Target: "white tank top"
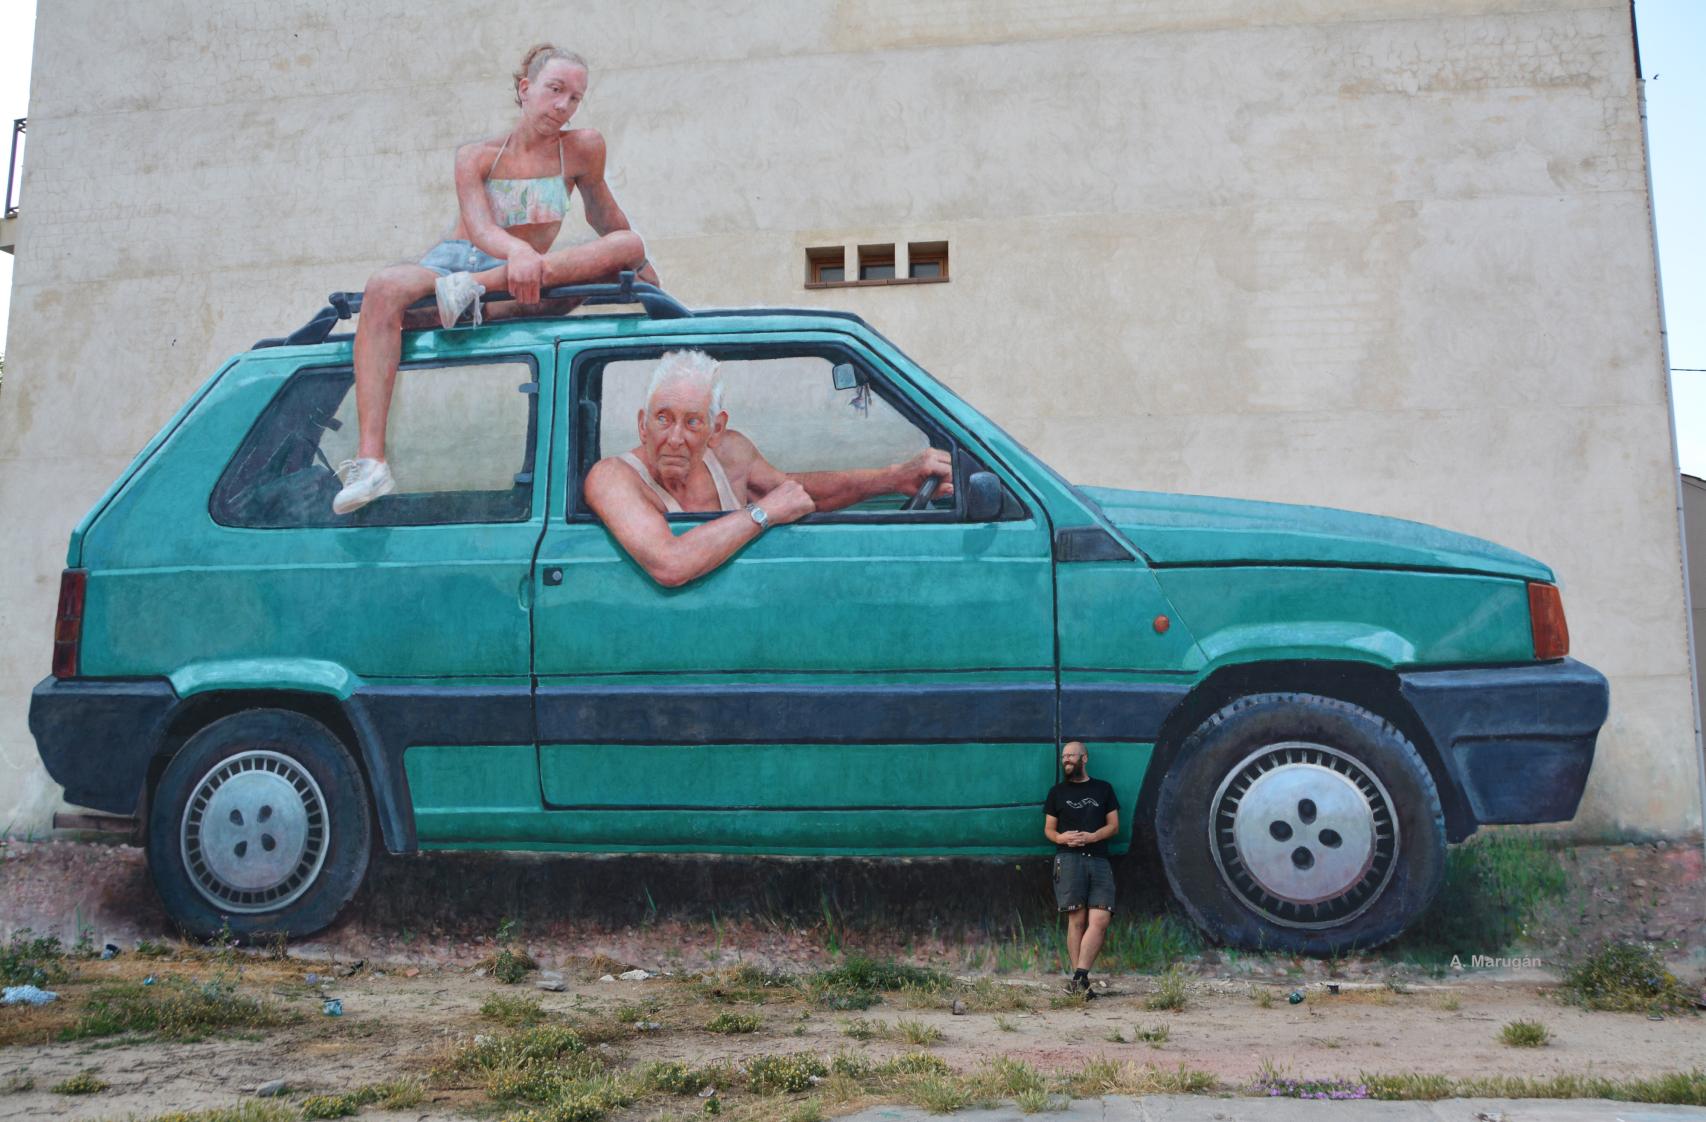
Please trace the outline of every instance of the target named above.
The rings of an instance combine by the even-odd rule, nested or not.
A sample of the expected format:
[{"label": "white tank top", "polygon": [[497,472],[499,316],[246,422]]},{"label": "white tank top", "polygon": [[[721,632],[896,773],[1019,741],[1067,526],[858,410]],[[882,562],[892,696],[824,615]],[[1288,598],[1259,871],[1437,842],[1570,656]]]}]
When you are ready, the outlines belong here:
[{"label": "white tank top", "polygon": [[[727,511],[740,509],[742,505],[736,498],[727,476],[713,450],[707,447],[703,460],[716,489],[721,510]],[[623,452],[618,457],[635,471],[650,490],[662,500],[668,513],[684,513],[683,509],[674,497],[660,484],[655,480],[643,462],[631,452]]]}]

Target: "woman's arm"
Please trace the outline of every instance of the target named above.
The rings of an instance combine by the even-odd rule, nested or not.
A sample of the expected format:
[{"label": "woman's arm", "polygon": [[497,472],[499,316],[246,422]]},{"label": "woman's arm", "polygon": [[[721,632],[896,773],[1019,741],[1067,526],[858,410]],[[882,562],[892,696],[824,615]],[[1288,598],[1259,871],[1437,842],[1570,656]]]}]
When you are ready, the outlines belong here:
[{"label": "woman's arm", "polygon": [[476,142],[461,146],[456,152],[454,177],[461,220],[470,240],[479,248],[492,256],[508,261],[514,260],[518,254],[537,254],[531,245],[509,233],[496,223],[485,187],[487,164],[486,143]]},{"label": "woman's arm", "polygon": [[[586,219],[590,227],[601,236],[619,230],[632,230],[631,226],[605,179],[607,148],[605,140],[596,129],[575,129],[565,137],[564,143],[570,147],[574,166],[583,169],[573,177],[575,185],[581,192]],[[640,279],[652,284],[659,284],[657,274],[648,261],[638,273]]]}]

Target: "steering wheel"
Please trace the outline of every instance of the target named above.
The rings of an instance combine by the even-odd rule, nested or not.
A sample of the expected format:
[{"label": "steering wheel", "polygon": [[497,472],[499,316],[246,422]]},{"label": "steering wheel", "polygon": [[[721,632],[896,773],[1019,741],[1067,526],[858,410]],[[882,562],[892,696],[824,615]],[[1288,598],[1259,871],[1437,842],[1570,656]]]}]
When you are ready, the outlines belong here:
[{"label": "steering wheel", "polygon": [[910,512],[924,510],[935,495],[941,483],[941,476],[931,475],[919,488],[917,492],[904,503],[900,510]]}]

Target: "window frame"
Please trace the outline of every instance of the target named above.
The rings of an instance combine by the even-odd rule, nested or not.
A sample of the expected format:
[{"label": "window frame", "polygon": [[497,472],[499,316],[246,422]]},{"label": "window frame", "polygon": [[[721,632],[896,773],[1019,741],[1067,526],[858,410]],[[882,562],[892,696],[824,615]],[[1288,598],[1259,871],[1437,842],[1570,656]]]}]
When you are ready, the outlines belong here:
[{"label": "window frame", "polygon": [[[1034,516],[1021,493],[985,464],[983,458],[922,412],[865,354],[846,344],[828,340],[770,341],[735,340],[688,343],[665,341],[643,345],[588,347],[575,355],[568,375],[566,400],[569,417],[562,438],[568,442],[564,459],[568,476],[563,513],[567,524],[604,524],[585,504],[583,490],[586,473],[605,455],[600,447],[598,456],[588,460],[584,437],[589,429],[596,434],[602,421],[603,370],[613,361],[657,359],[665,352],[687,348],[704,350],[720,361],[811,356],[855,365],[872,391],[928,437],[931,446],[946,449],[954,465],[954,507],[913,511],[857,511],[845,509],[808,515],[792,524],[938,524],[989,525],[966,520],[964,482],[974,470],[992,471],[1020,513],[991,522],[1030,521]],[[707,522],[726,515],[729,511],[665,513],[670,524]],[[587,387],[596,374],[598,419],[590,424],[582,416]]]},{"label": "window frame", "polygon": [[[525,511],[515,518],[480,518],[376,520],[385,507],[372,505],[342,518],[354,520],[318,524],[264,525],[229,520],[222,515],[220,499],[228,484],[240,475],[239,465],[258,451],[258,445],[284,398],[301,378],[347,376],[351,382],[346,394],[354,392],[354,362],[310,361],[290,371],[280,382],[234,448],[209,492],[206,505],[210,519],[222,528],[265,532],[296,531],[327,531],[445,526],[514,525],[540,520],[541,477],[539,468],[540,400],[540,359],[528,351],[508,351],[412,360],[399,363],[398,373],[484,365],[526,365],[531,378],[513,390],[527,398],[528,417],[523,460],[513,485],[520,485],[525,474],[529,493]],[[425,496],[458,492],[405,492]],[[470,493],[500,494],[494,491]]]}]

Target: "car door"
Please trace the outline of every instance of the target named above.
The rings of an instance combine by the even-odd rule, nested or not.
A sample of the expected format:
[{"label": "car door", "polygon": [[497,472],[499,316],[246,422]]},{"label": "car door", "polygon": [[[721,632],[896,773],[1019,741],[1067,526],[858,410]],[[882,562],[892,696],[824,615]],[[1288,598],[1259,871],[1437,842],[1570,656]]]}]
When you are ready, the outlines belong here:
[{"label": "car door", "polygon": [[271,400],[221,475],[206,508],[215,525],[218,566],[204,565],[191,597],[153,596],[133,611],[177,617],[151,633],[196,636],[196,656],[185,672],[189,680],[231,680],[256,688],[284,684],[345,695],[348,711],[376,752],[375,793],[404,843],[451,844],[507,839],[517,810],[540,811],[531,696],[530,570],[547,508],[545,487],[534,482],[542,421],[551,418],[554,348],[424,337],[409,339],[392,404],[387,449],[398,489],[349,515],[334,515],[330,503],[339,486],[331,467],[355,454],[357,430],[352,370],[347,360],[254,371],[255,386],[234,386],[233,408],[254,395]]},{"label": "car door", "polygon": [[[873,496],[851,508],[770,529],[716,571],[676,589],[656,585],[584,506],[579,480],[594,461],[632,448],[658,346],[565,344],[558,363],[571,371],[560,452],[567,499],[554,510],[539,551],[534,615],[540,779],[553,840],[568,845],[780,852],[1008,852],[1038,832],[1037,804],[1054,774],[1055,685],[1050,535],[1040,511],[1008,477],[999,517],[967,518],[966,478],[984,468],[974,443],[949,415],[854,341],[833,335],[706,340],[704,345],[722,364],[730,422],[782,471],[829,470],[899,462],[932,444],[955,454],[957,494],[916,511],[901,510],[903,496]],[[680,534],[711,515],[676,515],[671,526]]]}]

